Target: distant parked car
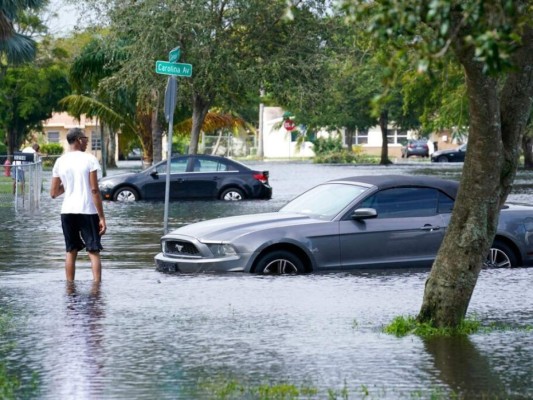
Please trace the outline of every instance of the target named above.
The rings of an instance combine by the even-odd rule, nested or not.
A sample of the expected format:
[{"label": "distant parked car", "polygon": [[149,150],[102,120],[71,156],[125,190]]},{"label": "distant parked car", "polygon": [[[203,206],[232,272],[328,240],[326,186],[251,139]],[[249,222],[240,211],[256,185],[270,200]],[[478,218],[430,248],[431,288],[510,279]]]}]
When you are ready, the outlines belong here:
[{"label": "distant parked car", "polygon": [[420,140],[409,140],[406,145],[402,147],[401,152],[402,150],[402,158],[408,158],[412,156],[429,157],[429,148],[428,143],[426,139],[422,139]]},{"label": "distant parked car", "polygon": [[[171,158],[170,171],[170,191],[169,196],[171,200],[186,199],[217,199],[231,201],[250,199],[270,199],[272,195],[272,189],[269,183],[269,172],[253,170],[241,163],[224,157],[205,155],[186,155]],[[165,200],[167,160],[165,160],[141,172],[118,174],[99,179],[99,188],[104,199],[124,202],[142,200]]]},{"label": "distant parked car", "polygon": [[431,162],[464,162],[465,157],[467,149],[467,145],[466,143],[454,149],[442,150],[434,152],[431,157]]},{"label": "distant parked car", "polygon": [[126,157],[126,160],[141,160],[142,158],[142,150],[139,148],[133,148],[128,154]]},{"label": "distant parked car", "polygon": [[[232,272],[247,272],[261,274],[292,274],[359,269],[404,268],[431,267],[449,224],[459,182],[432,177],[396,175],[357,176],[325,182],[296,197],[277,212],[221,218],[185,225],[163,236],[161,240],[161,252],[154,257],[159,271],[185,273],[211,271]],[[495,239],[485,262],[486,267],[509,267],[533,264],[533,207],[507,204],[501,210]]]}]

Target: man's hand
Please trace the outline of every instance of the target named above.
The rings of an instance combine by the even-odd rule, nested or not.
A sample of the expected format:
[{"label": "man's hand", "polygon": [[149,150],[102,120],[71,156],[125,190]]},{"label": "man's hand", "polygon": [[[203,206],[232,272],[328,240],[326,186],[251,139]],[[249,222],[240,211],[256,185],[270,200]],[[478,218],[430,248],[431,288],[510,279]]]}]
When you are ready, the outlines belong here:
[{"label": "man's hand", "polygon": [[51,198],[55,198],[61,195],[65,192],[64,187],[59,177],[53,177],[51,183],[50,192]]},{"label": "man's hand", "polygon": [[101,218],[99,220],[99,232],[100,236],[104,235],[106,232],[107,227],[106,224],[105,219]]}]

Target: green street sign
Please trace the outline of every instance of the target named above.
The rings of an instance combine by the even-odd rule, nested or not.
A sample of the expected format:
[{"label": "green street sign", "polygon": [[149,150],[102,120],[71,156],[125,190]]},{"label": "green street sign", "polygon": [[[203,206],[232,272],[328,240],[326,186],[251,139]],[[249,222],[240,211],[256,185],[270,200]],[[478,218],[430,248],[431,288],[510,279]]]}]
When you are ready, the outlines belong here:
[{"label": "green street sign", "polygon": [[180,47],[176,47],[169,52],[169,62],[176,63],[177,63],[180,57]]},{"label": "green street sign", "polygon": [[179,63],[175,63],[164,61],[156,61],[156,65],[155,72],[159,74],[178,76],[187,77],[192,77],[192,65],[190,64]]}]

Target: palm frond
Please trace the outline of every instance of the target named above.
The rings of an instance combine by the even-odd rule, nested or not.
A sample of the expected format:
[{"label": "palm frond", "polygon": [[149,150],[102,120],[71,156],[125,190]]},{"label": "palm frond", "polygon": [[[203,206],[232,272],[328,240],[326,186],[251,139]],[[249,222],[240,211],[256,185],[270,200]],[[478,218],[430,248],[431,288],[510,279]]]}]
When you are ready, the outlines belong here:
[{"label": "palm frond", "polygon": [[15,65],[31,61],[35,58],[36,52],[36,44],[34,40],[27,36],[14,32],[13,31],[12,35],[5,40],[0,40],[0,54],[5,54],[8,64]]},{"label": "palm frond", "polygon": [[114,110],[106,104],[91,97],[80,95],[70,95],[60,100],[60,104],[66,107],[69,113],[73,115],[79,115],[84,114],[90,117],[97,117],[107,125],[113,129],[128,130],[135,133],[135,128],[129,120]]},{"label": "palm frond", "polygon": [[[250,129],[254,129],[245,120],[240,117],[232,115],[231,113],[208,112],[202,125],[202,132],[211,133],[221,129],[228,129],[236,133],[242,133]],[[192,126],[192,117],[174,125],[174,129],[178,132],[187,133],[191,132]]]}]

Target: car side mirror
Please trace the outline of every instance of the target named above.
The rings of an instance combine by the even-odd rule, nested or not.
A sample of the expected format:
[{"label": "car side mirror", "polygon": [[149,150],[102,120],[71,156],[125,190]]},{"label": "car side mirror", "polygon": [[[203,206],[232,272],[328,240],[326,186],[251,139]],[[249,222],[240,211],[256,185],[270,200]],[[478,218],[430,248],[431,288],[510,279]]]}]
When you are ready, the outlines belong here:
[{"label": "car side mirror", "polygon": [[152,176],[154,178],[158,177],[158,173],[157,170],[154,169],[150,174],[150,176]]},{"label": "car side mirror", "polygon": [[357,208],[352,214],[352,219],[365,219],[376,218],[378,215],[376,209],[372,208]]}]

